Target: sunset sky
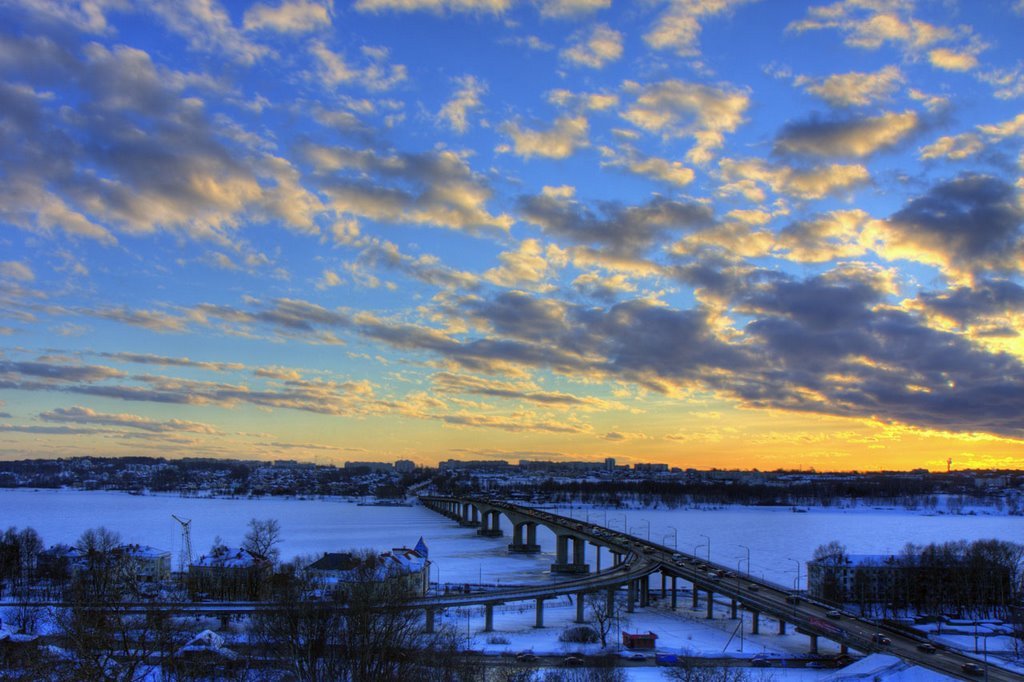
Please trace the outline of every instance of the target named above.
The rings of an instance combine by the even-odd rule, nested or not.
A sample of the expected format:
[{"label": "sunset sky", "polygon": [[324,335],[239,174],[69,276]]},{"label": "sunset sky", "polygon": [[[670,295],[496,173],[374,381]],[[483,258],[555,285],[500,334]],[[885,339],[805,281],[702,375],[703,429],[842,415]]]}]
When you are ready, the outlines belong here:
[{"label": "sunset sky", "polygon": [[224,2],[215,0],[7,0],[0,3],[0,458],[144,455],[308,460],[595,459],[666,462],[679,467],[855,470],[1024,466],[1024,0],[844,0],[824,3],[775,0],[403,0]]}]

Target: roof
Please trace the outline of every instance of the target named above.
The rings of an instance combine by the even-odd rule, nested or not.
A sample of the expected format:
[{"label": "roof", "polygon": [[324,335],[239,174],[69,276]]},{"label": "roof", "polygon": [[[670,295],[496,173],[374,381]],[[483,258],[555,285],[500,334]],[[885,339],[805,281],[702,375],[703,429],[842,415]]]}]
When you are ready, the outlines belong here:
[{"label": "roof", "polygon": [[192,565],[210,567],[235,568],[246,568],[265,565],[270,562],[267,558],[249,551],[243,548],[230,548],[222,545],[212,549],[210,554],[202,556]]},{"label": "roof", "polygon": [[312,563],[307,568],[320,571],[346,571],[351,570],[358,566],[360,562],[358,558],[349,553],[325,553],[320,559]]}]

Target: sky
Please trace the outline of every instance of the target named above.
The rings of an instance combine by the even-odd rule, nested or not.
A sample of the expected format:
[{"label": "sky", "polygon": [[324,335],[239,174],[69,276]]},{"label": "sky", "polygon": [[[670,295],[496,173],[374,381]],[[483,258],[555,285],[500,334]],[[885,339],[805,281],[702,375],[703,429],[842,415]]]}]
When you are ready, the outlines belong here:
[{"label": "sky", "polygon": [[0,458],[143,455],[316,461],[504,459],[656,461],[681,467],[846,470],[1024,467],[1024,13],[1022,0],[762,0],[271,0],[264,2],[93,0],[1,0],[0,5]]}]

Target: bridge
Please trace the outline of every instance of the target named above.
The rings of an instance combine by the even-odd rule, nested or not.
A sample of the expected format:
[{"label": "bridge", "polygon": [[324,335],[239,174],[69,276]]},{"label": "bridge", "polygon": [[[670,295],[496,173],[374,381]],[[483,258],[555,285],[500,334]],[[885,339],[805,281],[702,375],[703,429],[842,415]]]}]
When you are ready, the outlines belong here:
[{"label": "bridge", "polygon": [[[671,610],[678,607],[678,581],[691,583],[692,608],[699,608],[700,595],[704,595],[707,619],[712,618],[715,595],[729,599],[733,619],[741,609],[751,614],[751,634],[759,634],[761,614],[777,619],[779,634],[785,634],[787,625],[808,636],[810,652],[817,653],[819,637],[837,642],[845,653],[849,647],[864,652],[891,654],[916,665],[962,679],[974,679],[983,674],[989,682],[1021,682],[1022,675],[986,663],[983,669],[979,661],[956,650],[920,648],[928,640],[903,630],[844,614],[837,621],[832,606],[807,599],[771,582],[737,574],[724,566],[633,535],[539,509],[481,496],[420,496],[423,505],[468,527],[477,527],[479,536],[501,537],[500,516],[505,516],[513,530],[509,553],[538,553],[537,530],[541,525],[555,535],[556,554],[550,572],[586,576],[549,585],[492,592],[424,600],[428,629],[433,627],[433,609],[470,604],[486,606],[485,632],[493,629],[493,605],[530,598],[536,601],[538,627],[543,626],[543,601],[567,594],[576,594],[577,622],[583,622],[583,595],[604,590],[610,602],[624,585],[627,592],[626,609],[630,612],[649,605],[651,575],[660,574],[662,596],[670,596]],[[586,542],[596,549],[595,573],[585,562]],[[601,550],[610,553],[612,568],[601,570]],[[969,672],[971,664],[979,666],[976,672]]]}]

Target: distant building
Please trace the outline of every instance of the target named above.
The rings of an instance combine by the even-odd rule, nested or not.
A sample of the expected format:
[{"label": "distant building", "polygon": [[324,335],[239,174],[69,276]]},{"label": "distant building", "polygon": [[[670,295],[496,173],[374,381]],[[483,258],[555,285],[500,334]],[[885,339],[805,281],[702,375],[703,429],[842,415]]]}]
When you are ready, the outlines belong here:
[{"label": "distant building", "polygon": [[813,599],[842,602],[853,599],[856,594],[865,602],[874,602],[883,601],[896,583],[898,573],[901,569],[893,555],[847,555],[838,560],[832,558],[807,562],[808,595]]},{"label": "distant building", "polygon": [[403,473],[409,473],[415,470],[416,466],[414,462],[410,460],[397,460],[394,464],[394,468],[396,472]]},{"label": "distant building", "polygon": [[346,461],[344,465],[344,469],[347,470],[366,469],[372,472],[389,472],[395,470],[392,464],[388,462],[368,462],[356,461],[352,462]]},{"label": "distant building", "polygon": [[634,471],[649,473],[667,473],[669,469],[668,465],[663,463],[636,463],[634,466]]},{"label": "distant building", "polygon": [[506,471],[512,468],[510,464],[504,460],[461,460],[449,459],[439,463],[439,470],[443,472],[464,470],[469,471]]},{"label": "distant building", "polygon": [[272,562],[268,558],[241,548],[235,549],[220,545],[213,548],[209,554],[201,556],[196,562],[189,566],[187,583],[189,592],[192,596],[203,595],[213,599],[234,600],[258,600],[265,595],[272,569]]},{"label": "distant building", "polygon": [[610,472],[615,470],[616,462],[615,458],[609,457],[604,460],[604,466],[605,470]]},{"label": "distant building", "polygon": [[369,579],[384,582],[396,581],[409,590],[411,594],[418,596],[426,595],[429,587],[429,577],[430,565],[426,543],[421,536],[415,548],[394,548],[390,551],[368,557],[355,555],[347,552],[326,553],[318,560],[308,566],[308,570],[322,581],[328,588],[341,591],[347,591],[349,585],[363,582]]}]

